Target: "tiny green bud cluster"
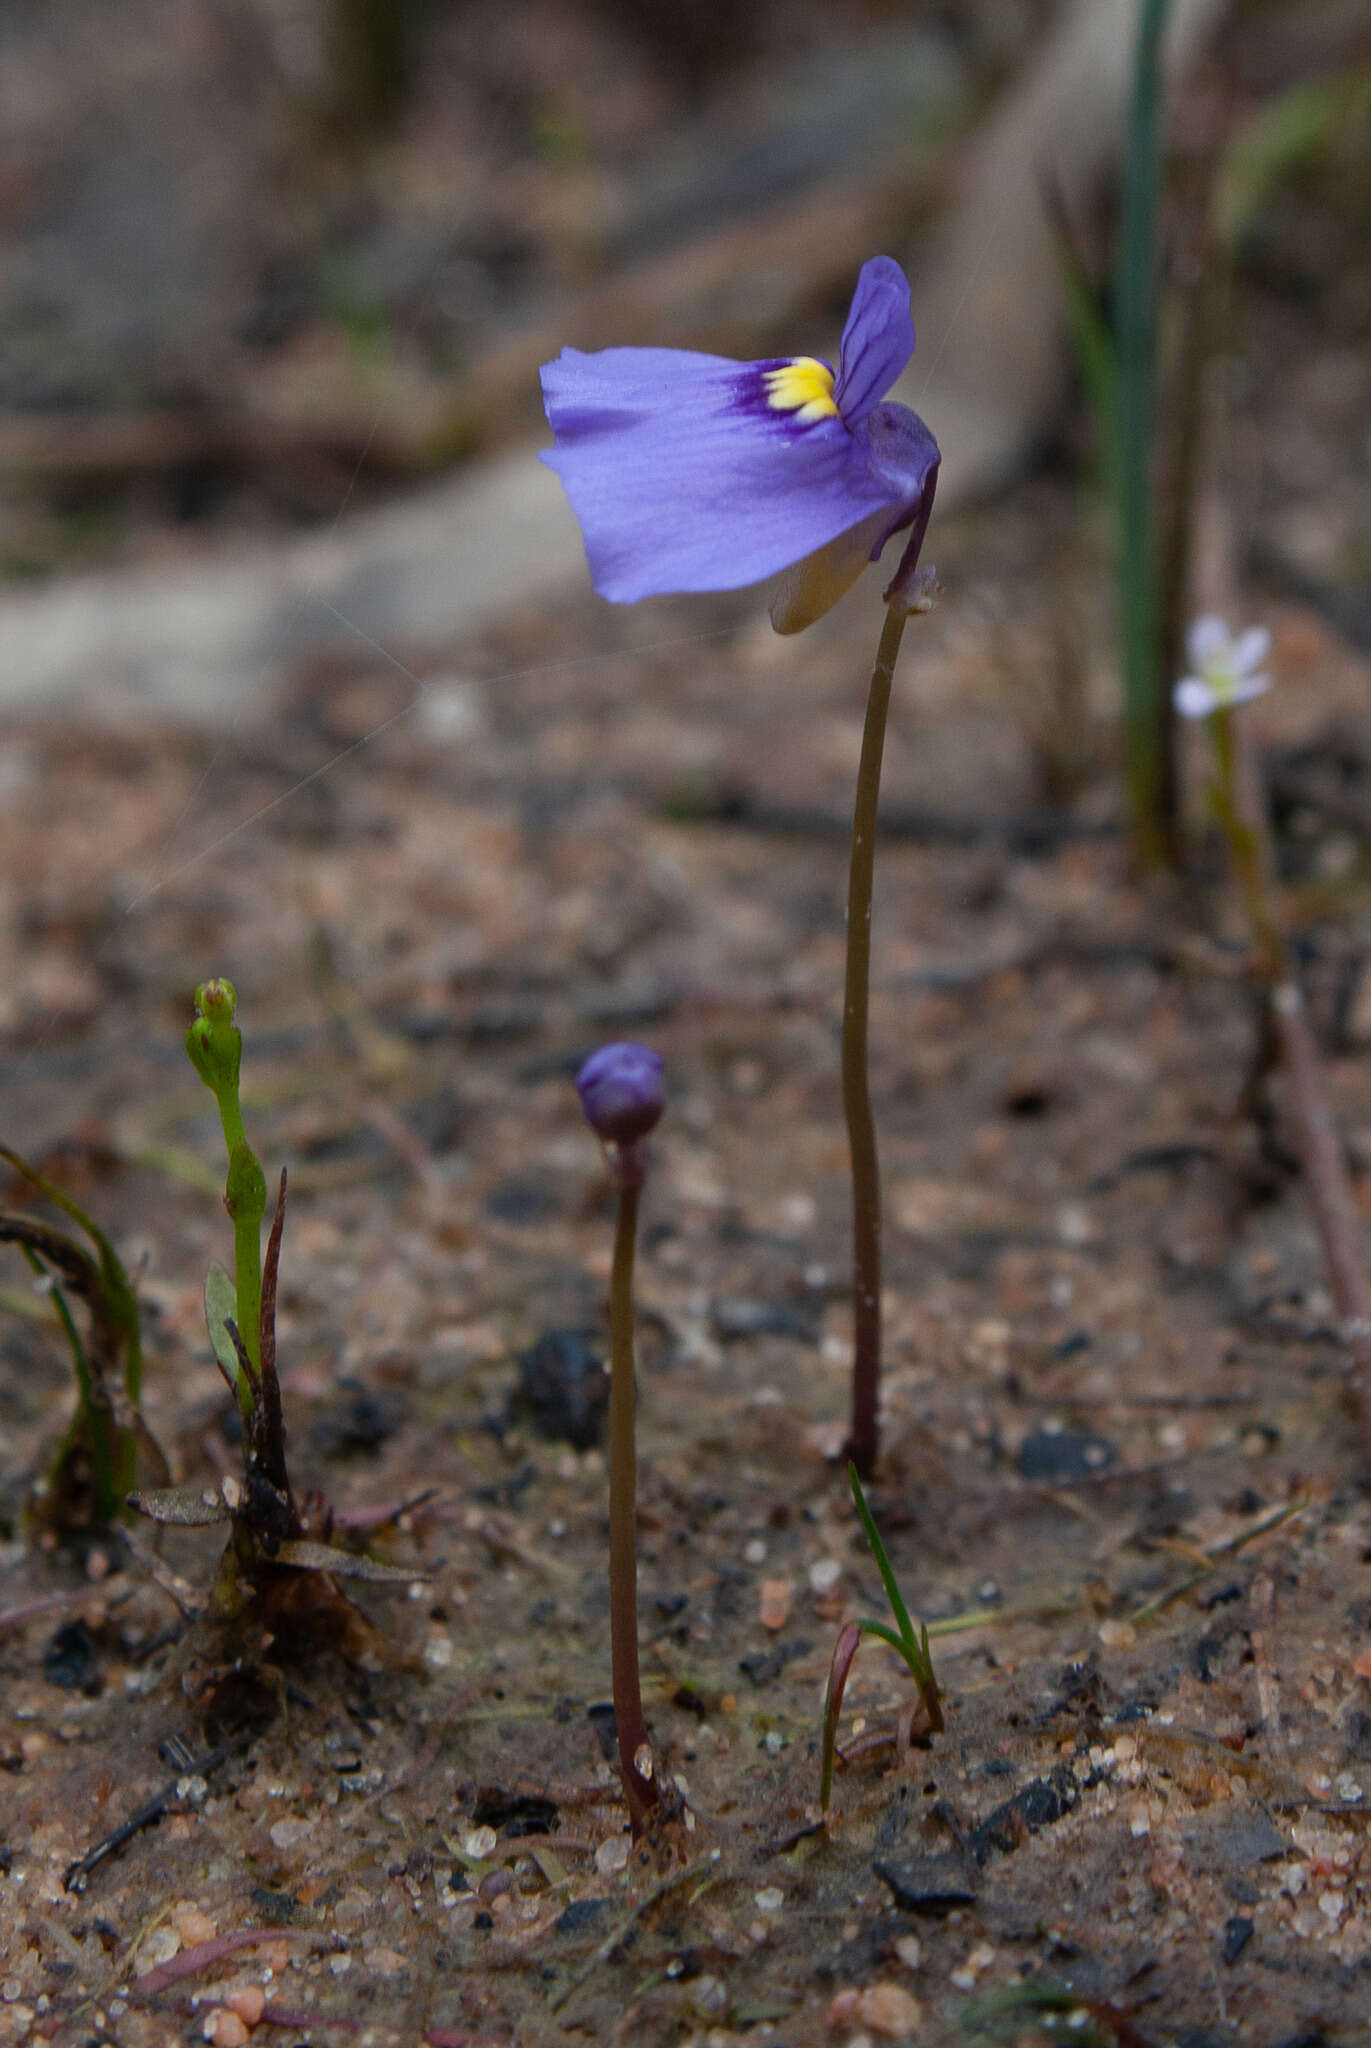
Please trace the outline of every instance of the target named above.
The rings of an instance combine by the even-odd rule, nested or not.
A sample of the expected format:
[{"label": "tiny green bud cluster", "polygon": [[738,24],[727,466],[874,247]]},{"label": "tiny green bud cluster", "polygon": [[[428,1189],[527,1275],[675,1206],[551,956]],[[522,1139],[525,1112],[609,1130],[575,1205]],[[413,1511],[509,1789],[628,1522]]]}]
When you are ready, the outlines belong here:
[{"label": "tiny green bud cluster", "polygon": [[237,1004],[236,990],[226,979],[217,978],[199,986],[195,996],[197,1015],[186,1035],[186,1050],[196,1072],[221,1102],[227,1094],[236,1098],[241,1065],[242,1036],[234,1021]]}]

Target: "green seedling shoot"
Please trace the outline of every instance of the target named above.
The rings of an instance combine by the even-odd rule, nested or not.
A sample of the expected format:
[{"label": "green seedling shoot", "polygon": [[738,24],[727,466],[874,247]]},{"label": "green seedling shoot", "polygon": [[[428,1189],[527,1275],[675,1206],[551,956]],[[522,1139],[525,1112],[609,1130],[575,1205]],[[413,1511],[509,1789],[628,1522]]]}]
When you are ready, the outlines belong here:
[{"label": "green seedling shoot", "polygon": [[224,1200],[234,1231],[233,1321],[253,1374],[243,1371],[231,1342],[226,1351],[221,1335],[228,1320],[226,1276],[217,1267],[206,1284],[206,1310],[216,1354],[231,1376],[241,1413],[248,1421],[254,1408],[252,1378],[261,1366],[260,1331],[262,1305],[261,1234],[268,1194],[263,1168],[247,1141],[239,1097],[242,1036],[234,1020],[238,1001],[232,984],[218,977],[196,989],[196,1018],[186,1033],[186,1052],[201,1079],[214,1095],[221,1118],[228,1158]]},{"label": "green seedling shoot", "polygon": [[223,1479],[217,1488],[200,1485],[150,1488],[132,1495],[132,1506],[158,1524],[191,1527],[229,1524],[231,1533],[206,1605],[211,1619],[232,1624],[250,1607],[273,1633],[284,1629],[298,1648],[308,1624],[322,1624],[341,1646],[365,1649],[369,1639],[364,1618],[344,1600],[332,1581],[347,1578],[406,1584],[426,1575],[413,1568],[391,1567],[333,1545],[334,1517],[322,1494],[296,1495],[286,1464],[286,1432],[276,1360],[276,1301],[286,1206],[286,1175],[283,1169],[263,1260],[260,1235],[267,1200],[264,1171],[246,1139],[238,1098],[242,1037],[235,1023],[236,995],[230,984],[218,978],[196,991],[197,1016],[185,1038],[189,1057],[218,1102],[229,1156],[225,1203],[234,1228],[235,1277],[215,1266],[204,1287],[207,1323],[216,1362],[242,1413],[243,1477]]},{"label": "green seedling shoot", "polygon": [[837,1726],[847,1679],[862,1637],[875,1636],[897,1651],[915,1680],[929,1736],[942,1732],[945,1725],[940,1694],[932,1666],[927,1625],[915,1625],[904,1602],[878,1530],[868,1507],[855,1464],[849,1464],[849,1478],[854,1500],[867,1542],[878,1568],[896,1626],[867,1618],[847,1622],[838,1636],[831,1663],[824,1711],[820,1795],[821,1805],[826,1814],[830,1802],[836,1757]]},{"label": "green seedling shoot", "polygon": [[[142,1375],[141,1337],[138,1305],[124,1268],[107,1236],[74,1200],[9,1147],[0,1144],[0,1157],[50,1204],[72,1219],[90,1242],[90,1251],[71,1233],[33,1217],[0,1210],[0,1242],[16,1243],[38,1280],[45,1284],[70,1350],[78,1388],[78,1407],[49,1474],[45,1515],[58,1528],[89,1522],[108,1528],[124,1511],[125,1497],[136,1481],[140,1438],[154,1449],[138,1417]],[[70,1299],[77,1296],[87,1307],[88,1335],[83,1338]]]}]

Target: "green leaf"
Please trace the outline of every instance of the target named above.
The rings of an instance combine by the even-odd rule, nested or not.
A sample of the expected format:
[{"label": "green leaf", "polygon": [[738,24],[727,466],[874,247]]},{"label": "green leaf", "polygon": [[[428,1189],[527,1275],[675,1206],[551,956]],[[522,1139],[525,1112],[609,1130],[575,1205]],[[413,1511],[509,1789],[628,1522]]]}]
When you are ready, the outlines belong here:
[{"label": "green leaf", "polygon": [[227,1327],[229,1321],[236,1321],[237,1303],[235,1283],[224,1267],[217,1263],[208,1272],[204,1287],[204,1302],[207,1330],[217,1363],[232,1392],[237,1392],[240,1373],[236,1350]]},{"label": "green leaf", "polygon": [[855,1465],[849,1463],[849,1478],[854,1500],[871,1551],[879,1570],[889,1603],[899,1629],[899,1647],[912,1671],[918,1676],[917,1658],[918,1640],[879,1533],[866,1501]]},{"label": "green leaf", "polygon": [[1371,71],[1303,80],[1266,104],[1238,128],[1222,157],[1213,187],[1213,224],[1221,245],[1232,254],[1241,243],[1279,183],[1304,163],[1318,156],[1352,120],[1371,116]]},{"label": "green leaf", "polygon": [[427,1579],[432,1575],[418,1568],[390,1566],[359,1555],[306,1539],[289,1539],[281,1542],[269,1561],[275,1564],[300,1569],[326,1572],[338,1576],[384,1583],[406,1584]]},{"label": "green leaf", "polygon": [[[863,1635],[877,1638],[885,1642],[899,1654],[908,1665],[909,1660],[907,1644],[889,1624],[863,1617],[858,1619],[856,1626]],[[917,1669],[913,1675],[918,1676]]]}]

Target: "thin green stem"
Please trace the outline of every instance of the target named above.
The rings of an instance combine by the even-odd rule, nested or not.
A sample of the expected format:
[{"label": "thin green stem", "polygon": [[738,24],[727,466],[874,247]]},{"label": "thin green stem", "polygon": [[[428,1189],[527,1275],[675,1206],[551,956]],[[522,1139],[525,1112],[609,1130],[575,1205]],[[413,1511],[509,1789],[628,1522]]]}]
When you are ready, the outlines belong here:
[{"label": "thin green stem", "polygon": [[878,1453],[878,1401],[881,1357],[881,1216],[879,1166],[868,1073],[870,957],[875,845],[883,751],[894,670],[908,614],[901,606],[888,605],[868,696],[856,792],[849,876],[846,967],[842,1043],[842,1085],[852,1169],[854,1278],[853,1283],[854,1345],[850,1455],[862,1478],[871,1477]]},{"label": "thin green stem", "polygon": [[[260,1332],[262,1295],[261,1232],[266,1203],[265,1178],[259,1162],[244,1140],[232,1146],[224,1200],[234,1228],[236,1319],[245,1349],[254,1368],[261,1368]],[[253,1396],[245,1375],[238,1373],[239,1402],[245,1416],[251,1413]]]},{"label": "thin green stem", "polygon": [[1169,0],[1140,0],[1116,280],[1117,357],[1116,482],[1118,495],[1120,634],[1124,689],[1128,784],[1135,832],[1141,852],[1152,861],[1170,855],[1175,815],[1174,721],[1160,666],[1159,609],[1153,463],[1156,434],[1156,252],[1160,165],[1161,48]]},{"label": "thin green stem", "polygon": [[1278,916],[1273,906],[1261,839],[1245,809],[1239,779],[1234,710],[1223,706],[1211,714],[1208,723],[1218,772],[1210,793],[1214,811],[1226,839],[1245,912],[1258,953],[1258,971],[1269,989],[1287,977],[1288,969],[1287,948]]},{"label": "thin green stem", "polygon": [[639,1196],[638,1186],[620,1185],[610,1291],[611,1357],[609,1504],[610,1532],[609,1596],[610,1600],[612,1691],[622,1777],[633,1834],[637,1838],[657,1797],[656,1776],[640,1769],[639,1754],[647,1750],[647,1735],[641,1697],[638,1649],[636,1534],[635,1362],[633,1320],[633,1280]]},{"label": "thin green stem", "polygon": [[[200,1077],[216,1098],[229,1160],[224,1199],[234,1229],[236,1322],[247,1358],[254,1369],[261,1366],[261,1309],[262,1301],[261,1230],[266,1208],[265,1173],[246,1139],[239,1096],[242,1037],[235,1020],[237,998],[233,985],[221,977],[203,984],[196,992],[196,1017],[185,1036],[187,1054]],[[237,1396],[245,1422],[252,1414],[254,1397],[248,1374],[237,1373]]]}]

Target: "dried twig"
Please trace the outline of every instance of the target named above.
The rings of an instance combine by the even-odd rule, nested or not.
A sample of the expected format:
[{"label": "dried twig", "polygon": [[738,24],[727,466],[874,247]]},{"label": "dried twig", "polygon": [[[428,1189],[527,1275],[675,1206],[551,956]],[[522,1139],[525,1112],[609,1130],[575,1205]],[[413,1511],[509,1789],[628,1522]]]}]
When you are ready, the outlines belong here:
[{"label": "dried twig", "polygon": [[150,1970],[133,1980],[126,1994],[141,2000],[153,1997],[173,1985],[212,1967],[229,1955],[250,1947],[287,1940],[309,1939],[317,1942],[319,1937],[304,1930],[275,1927],[257,1927],[240,1929],[216,1936],[181,1951],[169,1961]]},{"label": "dried twig", "polygon": [[1291,980],[1274,987],[1270,996],[1272,1019],[1290,1083],[1291,1103],[1302,1162],[1321,1239],[1331,1288],[1354,1369],[1354,1384],[1367,1467],[1371,1471],[1371,1283],[1362,1253],[1361,1219],[1329,1099],[1323,1066],[1299,990]]},{"label": "dried twig", "polygon": [[[1353,1368],[1353,1381],[1367,1469],[1371,1473],[1371,1286],[1362,1246],[1361,1220],[1331,1105],[1324,1067],[1288,957],[1285,933],[1277,910],[1269,820],[1247,721],[1232,719],[1234,821],[1247,843],[1246,873],[1239,873],[1254,944],[1254,967],[1264,989],[1267,1025],[1288,1074],[1294,1131],[1330,1283]],[[1208,505],[1201,576],[1206,603],[1222,612],[1233,587],[1231,534],[1218,506]]]},{"label": "dried twig", "polygon": [[115,1829],[69,1866],[64,1875],[63,1886],[68,1893],[84,1891],[94,1870],[145,1828],[159,1821],[168,1808],[184,1795],[181,1789],[186,1777],[206,1777],[231,1756],[247,1746],[245,1738],[237,1737],[196,1760],[166,1783]]},{"label": "dried twig", "polygon": [[1196,1567],[1185,1579],[1144,1603],[1128,1616],[1129,1623],[1136,1628],[1152,1620],[1167,1607],[1183,1597],[1210,1576],[1219,1560],[1238,1552],[1251,1542],[1301,1515],[1309,1505],[1309,1495],[1305,1494],[1269,1512],[1233,1535],[1203,1549],[1195,1559]]},{"label": "dried twig", "polygon": [[610,1960],[642,1920],[668,1895],[701,1877],[705,1884],[712,1882],[717,1872],[719,1851],[711,1851],[691,1864],[672,1873],[643,1896],[598,1946],[581,1970],[558,1992],[549,2009],[558,2012],[606,1961]]},{"label": "dried twig", "polygon": [[[1371,1471],[1371,1287],[1362,1247],[1361,1219],[1329,1097],[1324,1065],[1308,1020],[1303,997],[1290,968],[1284,934],[1269,914],[1265,931],[1256,929],[1257,970],[1264,980],[1267,1021],[1288,1076],[1294,1134],[1322,1246],[1329,1280],[1352,1363],[1365,1462]],[[1266,808],[1257,796],[1255,768],[1243,720],[1234,720],[1238,799],[1243,823],[1250,832],[1269,905],[1272,862]]]}]

